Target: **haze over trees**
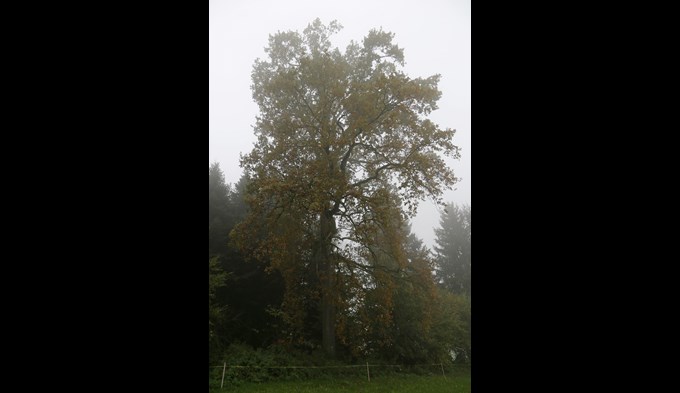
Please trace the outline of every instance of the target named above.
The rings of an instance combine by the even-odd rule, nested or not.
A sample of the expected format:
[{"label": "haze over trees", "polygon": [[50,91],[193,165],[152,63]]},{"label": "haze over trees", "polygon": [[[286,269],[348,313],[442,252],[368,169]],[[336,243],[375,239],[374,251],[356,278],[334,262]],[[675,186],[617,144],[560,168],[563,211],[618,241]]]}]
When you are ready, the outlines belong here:
[{"label": "haze over trees", "polygon": [[448,204],[441,218],[439,229],[435,229],[436,239],[435,253],[436,251],[437,279],[445,288],[453,293],[470,296],[471,292],[471,209],[469,205],[458,206],[453,204]]},{"label": "haze over trees", "polygon": [[302,32],[279,32],[269,37],[268,59],[255,61],[252,74],[252,93],[260,111],[255,124],[257,143],[251,152],[240,159],[244,174],[235,188],[227,184],[217,163],[210,166],[210,360],[218,358],[228,344],[238,341],[257,347],[279,346],[306,351],[322,350],[328,357],[348,360],[371,357],[410,364],[447,358],[451,352],[470,354],[469,205],[467,211],[466,234],[460,235],[447,214],[442,216],[435,257],[410,230],[409,219],[416,214],[418,201],[428,196],[440,204],[443,191],[458,181],[442,157],[459,158],[459,150],[452,142],[454,130],[442,129],[427,118],[442,94],[437,90],[438,75],[414,79],[403,73],[403,50],[391,42],[394,34],[372,29],[361,43],[352,42],[344,52],[332,47],[330,37],[341,28],[335,21],[326,26],[317,19]]}]

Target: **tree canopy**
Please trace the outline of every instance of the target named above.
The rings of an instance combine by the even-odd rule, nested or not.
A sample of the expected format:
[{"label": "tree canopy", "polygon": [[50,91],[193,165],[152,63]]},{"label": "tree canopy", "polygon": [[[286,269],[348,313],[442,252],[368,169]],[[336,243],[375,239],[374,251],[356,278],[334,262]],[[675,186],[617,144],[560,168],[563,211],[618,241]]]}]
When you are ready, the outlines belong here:
[{"label": "tree canopy", "polygon": [[[236,228],[232,236],[246,255],[271,261],[271,268],[279,270],[286,284],[285,306],[298,310],[304,309],[300,291],[292,293],[293,288],[306,288],[318,301],[323,347],[330,356],[335,355],[338,308],[347,306],[341,298],[341,289],[357,271],[370,272],[374,278],[382,277],[378,268],[385,253],[395,256],[394,261],[403,261],[404,244],[392,229],[417,212],[418,201],[428,196],[441,203],[442,192],[458,180],[441,156],[459,158],[459,148],[452,143],[454,130],[441,128],[426,117],[436,108],[441,94],[437,87],[440,75],[413,79],[403,72],[404,51],[392,42],[394,34],[372,29],[361,43],[351,42],[344,52],[333,47],[330,38],[342,28],[336,21],[324,26],[318,18],[301,33],[290,31],[271,34],[267,48],[268,59],[255,61],[252,73],[252,93],[260,111],[255,124],[257,141],[252,151],[241,158],[241,165],[250,181],[246,198],[251,212]],[[377,239],[389,248],[377,253]],[[406,266],[398,263],[394,270],[398,272]]]}]

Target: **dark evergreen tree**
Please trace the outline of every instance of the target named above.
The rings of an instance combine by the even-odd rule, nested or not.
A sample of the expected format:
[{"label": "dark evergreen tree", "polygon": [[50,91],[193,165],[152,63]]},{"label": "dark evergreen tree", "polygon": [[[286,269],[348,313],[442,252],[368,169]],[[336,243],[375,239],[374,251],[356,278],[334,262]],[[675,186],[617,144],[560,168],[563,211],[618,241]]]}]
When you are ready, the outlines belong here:
[{"label": "dark evergreen tree", "polygon": [[445,211],[441,216],[440,224],[441,228],[435,229],[436,239],[436,273],[438,281],[444,288],[453,293],[470,296],[471,292],[471,209],[469,205],[458,206],[454,204],[448,204]]},{"label": "dark evergreen tree", "polygon": [[225,182],[224,174],[217,163],[213,163],[209,170],[209,246],[210,268],[210,345],[211,355],[222,351],[230,344],[237,341],[246,343],[254,347],[262,347],[270,344],[278,337],[274,318],[267,310],[279,306],[282,300],[283,286],[278,273],[266,271],[267,261],[246,260],[240,252],[230,244],[229,234],[236,224],[247,215],[247,206],[244,200],[244,193],[249,181],[243,176],[234,187]]}]

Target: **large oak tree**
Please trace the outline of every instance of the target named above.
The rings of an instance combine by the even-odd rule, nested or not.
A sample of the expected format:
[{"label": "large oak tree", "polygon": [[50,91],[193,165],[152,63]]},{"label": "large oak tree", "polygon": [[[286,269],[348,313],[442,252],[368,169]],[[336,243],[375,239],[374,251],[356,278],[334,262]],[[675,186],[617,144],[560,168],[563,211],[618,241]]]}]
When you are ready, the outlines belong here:
[{"label": "large oak tree", "polygon": [[[392,42],[394,35],[380,30],[371,30],[361,43],[351,42],[344,52],[332,46],[330,37],[342,28],[335,21],[325,26],[317,19],[301,33],[290,31],[271,34],[267,48],[268,59],[255,61],[252,73],[252,93],[260,112],[255,125],[257,141],[252,151],[241,158],[241,165],[251,181],[249,188],[250,215],[233,234],[239,244],[256,257],[265,256],[271,260],[272,267],[281,271],[289,292],[300,285],[317,286],[323,349],[333,357],[336,351],[336,318],[338,278],[341,270],[371,270],[372,241],[391,216],[384,211],[393,193],[403,202],[399,213],[405,218],[415,216],[418,201],[428,196],[440,203],[443,190],[458,181],[441,156],[459,158],[459,149],[452,142],[454,130],[441,128],[427,118],[441,96],[437,86],[440,75],[412,79],[403,72],[404,51]],[[286,298],[290,305],[301,300],[291,293]]]}]

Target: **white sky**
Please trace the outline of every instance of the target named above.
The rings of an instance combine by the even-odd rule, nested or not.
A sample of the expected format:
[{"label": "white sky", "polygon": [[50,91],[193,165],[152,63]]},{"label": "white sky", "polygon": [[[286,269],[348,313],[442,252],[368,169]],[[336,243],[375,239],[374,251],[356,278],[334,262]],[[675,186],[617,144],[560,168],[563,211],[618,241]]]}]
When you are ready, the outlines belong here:
[{"label": "white sky", "polygon": [[[250,152],[255,141],[252,127],[259,109],[252,100],[250,88],[252,64],[256,58],[265,58],[264,48],[267,44],[269,35],[281,31],[295,30],[300,32],[318,16],[325,25],[335,19],[344,27],[332,40],[343,51],[351,39],[360,42],[370,29],[379,28],[395,34],[394,42],[404,49],[406,73],[411,77],[427,77],[437,73],[443,75],[438,87],[443,95],[438,103],[439,109],[430,115],[430,119],[443,128],[457,129],[453,142],[462,148],[462,159],[448,162],[461,181],[443,196],[446,201],[471,204],[471,17],[470,0],[360,0],[329,1],[317,0],[210,0],[209,7],[209,163],[219,162],[228,183],[235,183],[243,173],[239,165],[239,154]],[[412,229],[429,247],[434,244],[434,227],[438,227],[440,213],[431,200],[420,202],[418,216],[412,221]]]}]

